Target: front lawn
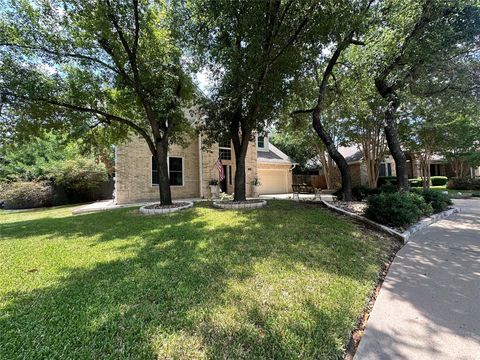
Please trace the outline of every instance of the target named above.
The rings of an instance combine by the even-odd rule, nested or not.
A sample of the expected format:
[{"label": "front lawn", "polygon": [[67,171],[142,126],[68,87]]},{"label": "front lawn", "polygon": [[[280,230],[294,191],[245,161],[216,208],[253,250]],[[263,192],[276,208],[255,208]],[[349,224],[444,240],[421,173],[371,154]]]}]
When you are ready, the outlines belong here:
[{"label": "front lawn", "polygon": [[31,212],[0,213],[0,359],[64,359],[277,358],[321,358],[334,359],[341,355],[377,278],[380,269],[395,245],[391,240],[365,232],[353,224],[316,206],[286,201],[270,201],[266,208],[247,212],[214,210],[206,202],[180,213],[149,217],[139,215],[132,208],[71,217],[72,206]]},{"label": "front lawn", "polygon": [[471,197],[473,193],[475,193],[479,191],[469,190],[462,190],[446,189],[448,188],[444,185],[445,186],[431,186],[430,188],[431,190],[440,191],[448,191],[449,195],[453,197],[458,196],[467,197]]}]

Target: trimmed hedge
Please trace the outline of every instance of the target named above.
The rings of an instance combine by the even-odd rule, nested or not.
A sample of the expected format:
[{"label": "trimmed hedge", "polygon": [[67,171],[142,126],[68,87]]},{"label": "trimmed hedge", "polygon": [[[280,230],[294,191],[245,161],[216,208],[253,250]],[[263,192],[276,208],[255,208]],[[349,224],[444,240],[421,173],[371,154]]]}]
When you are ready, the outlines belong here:
[{"label": "trimmed hedge", "polygon": [[426,203],[423,197],[415,193],[408,193],[396,192],[394,193],[382,193],[378,195],[373,195],[368,198],[368,205],[365,214],[366,217],[381,224],[399,227],[407,226],[415,222],[423,216],[428,216],[433,213],[433,209],[431,205]]},{"label": "trimmed hedge", "polygon": [[480,190],[480,179],[478,178],[474,179],[470,178],[452,178],[448,181],[447,186],[448,189],[457,190]]},{"label": "trimmed hedge", "polygon": [[[445,176],[433,176],[429,179],[431,179],[431,185],[434,186],[443,186],[447,184],[448,180],[449,179]],[[420,177],[418,178],[409,179],[410,188],[411,187],[422,187],[423,185],[423,179]]]},{"label": "trimmed hedge", "polygon": [[412,187],[423,187],[422,178],[413,178],[408,180],[409,182],[409,186]]},{"label": "trimmed hedge", "polygon": [[447,184],[448,180],[449,179],[445,176],[432,176],[431,178],[432,186],[443,186]]},{"label": "trimmed hedge", "polygon": [[3,185],[0,191],[0,202],[3,201],[3,205],[5,209],[23,209],[52,206],[54,199],[54,188],[47,182],[13,182]]}]

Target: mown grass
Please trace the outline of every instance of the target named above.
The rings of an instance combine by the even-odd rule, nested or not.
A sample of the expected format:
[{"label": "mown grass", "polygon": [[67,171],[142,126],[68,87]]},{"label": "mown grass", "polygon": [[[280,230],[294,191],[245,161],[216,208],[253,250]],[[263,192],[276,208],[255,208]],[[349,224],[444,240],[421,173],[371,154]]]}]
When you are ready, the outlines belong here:
[{"label": "mown grass", "polygon": [[71,217],[72,206],[31,212],[0,213],[0,359],[70,359],[273,358],[277,359],[338,358],[344,350],[356,321],[364,306],[383,263],[389,256],[394,245],[389,239],[366,233],[353,224],[316,206],[285,201],[269,201],[268,207],[248,212],[214,210],[207,204],[199,204],[186,211],[165,216],[144,217],[131,208]]}]

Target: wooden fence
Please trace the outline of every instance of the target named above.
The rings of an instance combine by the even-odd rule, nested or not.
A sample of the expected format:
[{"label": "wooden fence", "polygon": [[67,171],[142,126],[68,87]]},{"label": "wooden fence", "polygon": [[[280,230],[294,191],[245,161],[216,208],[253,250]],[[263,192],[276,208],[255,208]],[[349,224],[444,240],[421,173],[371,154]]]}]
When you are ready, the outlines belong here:
[{"label": "wooden fence", "polygon": [[292,184],[295,185],[300,185],[302,184],[311,185],[315,188],[320,188],[325,189],[327,188],[325,179],[324,175],[293,175]]}]

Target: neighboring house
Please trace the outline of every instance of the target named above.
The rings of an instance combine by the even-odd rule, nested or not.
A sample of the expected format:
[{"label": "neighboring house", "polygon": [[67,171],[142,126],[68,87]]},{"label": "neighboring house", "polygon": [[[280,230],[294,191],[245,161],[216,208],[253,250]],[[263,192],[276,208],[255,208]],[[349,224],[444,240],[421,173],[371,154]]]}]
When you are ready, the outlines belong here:
[{"label": "neighboring house", "polygon": [[[169,175],[173,199],[190,198],[207,198],[211,197],[209,181],[213,179],[219,179],[219,173],[215,164],[218,158],[222,160],[225,178],[220,184],[222,191],[230,194],[234,192],[235,158],[233,149],[230,143],[213,144],[208,150],[203,150],[202,136],[200,135],[191,139],[190,143],[185,147],[174,145],[170,146],[168,155]],[[129,143],[116,147],[115,160],[115,203],[121,204],[145,201],[155,201],[159,195],[157,170],[152,161],[152,156],[145,141],[138,136],[131,139]],[[260,194],[284,193],[290,192],[292,178],[291,171],[294,165],[287,155],[268,142],[268,136],[258,136],[255,141],[250,142],[246,158],[246,188],[247,196],[253,196],[251,183],[257,176],[261,183]]]},{"label": "neighboring house", "polygon": [[[353,186],[368,185],[367,167],[364,160],[363,153],[357,146],[351,146],[349,147],[339,147],[338,150],[345,158],[348,164],[352,178]],[[455,175],[450,164],[446,159],[439,155],[433,155],[431,161],[430,168],[431,176],[441,176],[454,177]],[[409,178],[417,178],[422,176],[420,160],[411,154],[407,154],[407,160],[408,174]],[[395,165],[393,157],[389,155],[380,163],[380,176],[396,176]],[[308,165],[310,169],[309,174],[314,174],[323,175],[322,165],[319,160],[311,160]],[[480,176],[480,168],[471,169],[467,169],[466,173],[471,173],[472,176]],[[337,181],[337,186],[341,185],[339,175]],[[324,184],[324,180],[320,183]]]}]

